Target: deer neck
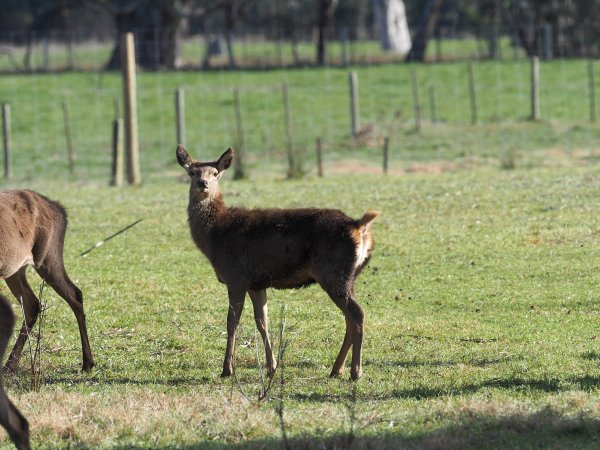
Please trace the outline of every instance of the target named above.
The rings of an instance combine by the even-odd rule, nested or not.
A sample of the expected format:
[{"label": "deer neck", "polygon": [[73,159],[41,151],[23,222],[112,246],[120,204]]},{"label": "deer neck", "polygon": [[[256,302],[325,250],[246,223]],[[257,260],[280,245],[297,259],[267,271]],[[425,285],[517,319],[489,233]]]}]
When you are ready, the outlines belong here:
[{"label": "deer neck", "polygon": [[227,209],[223,200],[222,194],[218,192],[203,198],[195,192],[190,191],[188,210],[188,215],[191,232],[193,238],[198,247],[205,253],[207,252],[210,235],[219,222],[219,218],[225,213]]}]

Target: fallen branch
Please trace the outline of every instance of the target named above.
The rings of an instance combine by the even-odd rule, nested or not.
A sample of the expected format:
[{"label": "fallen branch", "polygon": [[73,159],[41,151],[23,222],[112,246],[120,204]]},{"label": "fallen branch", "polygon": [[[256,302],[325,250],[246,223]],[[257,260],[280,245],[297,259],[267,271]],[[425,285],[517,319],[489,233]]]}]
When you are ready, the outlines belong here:
[{"label": "fallen branch", "polygon": [[96,244],[79,255],[81,256],[85,256],[92,251],[97,248],[101,246],[106,242],[110,240],[131,228],[143,220],[144,219],[139,219],[125,227],[113,234],[109,236],[103,240],[97,242]]}]

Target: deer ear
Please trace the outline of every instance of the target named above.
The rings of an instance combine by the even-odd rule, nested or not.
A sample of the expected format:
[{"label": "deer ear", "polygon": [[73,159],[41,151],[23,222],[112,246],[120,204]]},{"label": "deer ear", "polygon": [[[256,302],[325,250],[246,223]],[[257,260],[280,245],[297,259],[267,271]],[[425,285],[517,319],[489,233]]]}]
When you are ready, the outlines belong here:
[{"label": "deer ear", "polygon": [[192,160],[189,154],[185,148],[182,144],[179,144],[176,150],[176,154],[177,160],[180,165],[187,170],[190,166],[192,162]]},{"label": "deer ear", "polygon": [[216,164],[216,167],[219,172],[221,172],[229,168],[233,159],[234,153],[233,149],[229,148],[223,153],[219,159]]}]

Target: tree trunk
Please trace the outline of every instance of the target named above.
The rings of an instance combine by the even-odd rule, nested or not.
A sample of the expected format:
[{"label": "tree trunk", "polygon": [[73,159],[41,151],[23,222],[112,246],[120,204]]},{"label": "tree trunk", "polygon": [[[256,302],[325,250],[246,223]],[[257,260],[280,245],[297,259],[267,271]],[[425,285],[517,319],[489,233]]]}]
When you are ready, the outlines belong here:
[{"label": "tree trunk", "polygon": [[424,61],[426,52],[426,47],[435,26],[444,0],[427,0],[424,6],[419,27],[414,38],[412,47],[406,58],[407,61]]},{"label": "tree trunk", "polygon": [[114,13],[114,17],[118,35],[117,39],[107,66],[108,70],[115,70],[120,68],[120,34],[127,32],[133,32],[136,40],[136,62],[139,66],[147,69],[156,70],[162,67],[173,69],[180,67],[179,52],[179,44],[182,25],[187,23],[179,15],[165,8],[161,9],[160,3],[156,3],[151,6],[147,4],[140,4],[134,11]]},{"label": "tree trunk", "polygon": [[325,47],[326,33],[329,28],[336,8],[339,0],[319,0],[319,13],[318,32],[317,55],[317,64],[321,66],[325,64]]},{"label": "tree trunk", "polygon": [[375,19],[378,25],[381,45],[382,49],[396,53],[406,55],[411,48],[412,44],[407,21],[404,2],[401,0],[373,0]]}]

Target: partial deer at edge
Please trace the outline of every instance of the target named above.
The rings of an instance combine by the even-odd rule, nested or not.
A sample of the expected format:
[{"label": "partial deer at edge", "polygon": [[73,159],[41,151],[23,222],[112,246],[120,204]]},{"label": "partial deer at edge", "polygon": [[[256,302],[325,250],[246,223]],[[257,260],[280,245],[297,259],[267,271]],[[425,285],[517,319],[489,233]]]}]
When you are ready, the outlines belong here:
[{"label": "partial deer at edge", "polygon": [[230,167],[235,152],[229,148],[218,160],[205,162],[193,160],[183,146],[179,145],[176,151],[177,161],[188,173],[190,180],[188,215],[192,238],[211,263],[219,281],[227,286],[229,301],[227,320],[227,343],[222,376],[232,375],[236,331],[247,292],[253,304],[255,322],[264,343],[267,367],[270,376],[274,375],[277,365],[269,338],[266,289],[270,287],[278,289],[303,287],[317,282],[344,314],[346,325],[345,337],[330,376],[342,375],[348,353],[352,347],[351,378],[356,381],[362,374],[361,354],[364,328],[364,312],[355,299],[354,287],[355,279],[368,262],[373,246],[370,224],[380,213],[369,209],[358,221],[338,210],[309,208],[301,209],[251,209],[226,207],[219,189],[219,180],[223,172]]},{"label": "partial deer at edge", "polygon": [[[15,406],[7,396],[4,388],[3,381],[2,371],[0,371],[0,423],[6,430],[18,450],[26,450],[30,448],[29,439],[29,425],[27,420]],[[12,308],[9,302],[4,296],[0,295],[0,362],[2,361],[9,341],[13,331],[15,320]]]},{"label": "partial deer at edge", "polygon": [[67,225],[67,214],[62,205],[35,192],[27,190],[0,191],[0,278],[4,278],[12,293],[22,305],[25,317],[21,330],[6,364],[8,370],[16,368],[29,333],[36,321],[40,312],[40,302],[28,283],[26,276],[27,265],[32,265],[40,276],[68,303],[75,315],[78,323],[83,353],[82,369],[89,372],[95,364],[88,339],[82,292],[70,279],[65,270],[63,258],[64,239]]}]

